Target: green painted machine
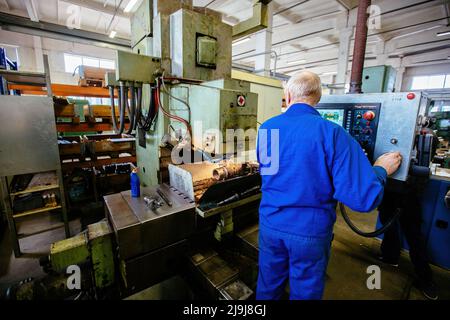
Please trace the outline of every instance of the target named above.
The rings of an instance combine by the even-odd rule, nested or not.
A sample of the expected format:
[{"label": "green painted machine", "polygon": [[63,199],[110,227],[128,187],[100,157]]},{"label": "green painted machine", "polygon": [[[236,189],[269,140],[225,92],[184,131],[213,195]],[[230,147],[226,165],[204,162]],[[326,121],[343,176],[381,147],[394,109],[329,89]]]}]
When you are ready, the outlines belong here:
[{"label": "green painted machine", "polygon": [[364,68],[363,73],[363,78],[362,91],[365,93],[383,93],[394,92],[396,77],[396,71],[393,67],[389,66],[382,65],[378,66]]},{"label": "green painted machine", "polygon": [[444,112],[437,112],[431,113],[431,115],[434,119],[434,123],[432,127],[436,132],[438,136],[444,138],[445,140],[449,140],[450,136],[450,112],[446,111]]},{"label": "green painted machine", "polygon": [[[152,127],[143,129],[137,125],[137,158],[140,178],[143,184],[149,186],[165,181],[167,166],[161,165],[161,139],[169,136],[171,141],[189,141],[194,149],[202,150],[213,157],[219,154],[234,153],[238,150],[254,150],[257,124],[257,94],[250,92],[250,83],[231,79],[231,53],[233,34],[233,28],[223,22],[220,14],[203,8],[199,9],[193,7],[191,1],[155,1],[145,0],[141,5],[132,19],[133,49],[134,54],[118,52],[116,77],[109,75],[107,85],[111,87],[123,86],[127,87],[142,88],[142,96],[140,101],[142,113],[146,114],[151,103],[155,86],[159,86],[158,97],[162,111],[156,114]],[[242,129],[238,136],[227,135],[227,129]],[[224,145],[229,142],[228,150]]]},{"label": "green painted machine", "polygon": [[50,254],[51,258],[51,267],[53,271],[60,272],[65,272],[70,265],[82,265],[89,262],[92,263],[93,276],[96,288],[105,288],[112,285],[115,280],[115,264],[114,260],[112,232],[107,221],[103,220],[101,222],[89,225],[86,232],[81,233],[74,237],[57,242],[52,245]]}]

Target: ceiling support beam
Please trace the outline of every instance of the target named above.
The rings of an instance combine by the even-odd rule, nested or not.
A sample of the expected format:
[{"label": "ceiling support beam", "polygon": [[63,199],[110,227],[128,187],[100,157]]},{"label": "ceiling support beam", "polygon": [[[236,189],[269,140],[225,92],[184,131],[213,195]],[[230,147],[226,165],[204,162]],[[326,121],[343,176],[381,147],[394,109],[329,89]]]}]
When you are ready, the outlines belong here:
[{"label": "ceiling support beam", "polygon": [[39,17],[37,8],[36,4],[34,0],[22,0],[24,4],[26,7],[28,15],[31,21],[35,22],[39,22]]},{"label": "ceiling support beam", "polygon": [[273,22],[273,2],[268,4],[267,11],[268,16],[267,27],[263,30],[255,35],[256,48],[256,54],[261,54],[255,57],[255,70],[263,70],[259,73],[264,76],[271,76],[271,52],[272,48]]},{"label": "ceiling support beam", "polygon": [[280,16],[286,20],[290,23],[294,24],[298,22],[299,21],[299,17],[295,15],[291,14],[290,10],[282,11],[283,10],[282,6],[275,1],[272,1],[273,9],[274,12],[278,11]]},{"label": "ceiling support beam", "polygon": [[121,10],[116,10],[116,7],[108,4],[104,5],[100,3],[94,1],[88,0],[61,0],[61,1],[82,7],[93,10],[102,12],[109,15],[114,15],[120,17],[126,18],[130,18],[131,16],[130,14],[126,13]]},{"label": "ceiling support beam", "polygon": [[106,35],[93,32],[75,29],[70,29],[64,26],[56,24],[44,22],[42,21],[38,23],[23,17],[8,14],[0,12],[0,26],[2,30],[22,33],[30,35],[46,37],[59,40],[68,41],[87,44],[107,48],[118,50],[131,50],[131,44],[129,40],[117,38],[112,39]]},{"label": "ceiling support beam", "polygon": [[0,2],[5,6],[8,11],[10,10],[10,8],[9,4],[7,0],[1,0]]},{"label": "ceiling support beam", "polygon": [[335,0],[340,6],[348,11],[352,10],[353,9],[358,6],[358,1],[356,0]]}]

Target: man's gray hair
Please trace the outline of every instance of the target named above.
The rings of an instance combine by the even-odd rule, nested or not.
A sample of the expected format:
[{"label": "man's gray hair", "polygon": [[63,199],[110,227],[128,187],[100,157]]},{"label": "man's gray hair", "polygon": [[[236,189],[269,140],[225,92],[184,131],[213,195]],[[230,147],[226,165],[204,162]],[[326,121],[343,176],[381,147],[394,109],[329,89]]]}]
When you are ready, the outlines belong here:
[{"label": "man's gray hair", "polygon": [[312,100],[318,103],[322,95],[322,90],[321,81],[320,77],[316,74],[308,71],[303,71],[293,75],[289,80],[285,86],[285,89],[290,93],[292,101],[297,101]]}]

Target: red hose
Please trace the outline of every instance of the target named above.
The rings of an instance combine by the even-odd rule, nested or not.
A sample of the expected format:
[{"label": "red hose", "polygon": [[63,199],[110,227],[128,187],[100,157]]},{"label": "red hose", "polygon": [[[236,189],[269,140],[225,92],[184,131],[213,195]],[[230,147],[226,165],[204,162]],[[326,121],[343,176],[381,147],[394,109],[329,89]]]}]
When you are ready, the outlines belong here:
[{"label": "red hose", "polygon": [[188,122],[188,121],[182,118],[171,114],[165,110],[161,103],[160,98],[160,85],[158,80],[157,91],[156,89],[157,100],[156,98],[157,104],[157,110],[160,108],[163,113],[163,114],[169,118],[173,119],[182,123],[185,125],[188,131],[190,137],[192,137],[192,131],[191,126]]}]

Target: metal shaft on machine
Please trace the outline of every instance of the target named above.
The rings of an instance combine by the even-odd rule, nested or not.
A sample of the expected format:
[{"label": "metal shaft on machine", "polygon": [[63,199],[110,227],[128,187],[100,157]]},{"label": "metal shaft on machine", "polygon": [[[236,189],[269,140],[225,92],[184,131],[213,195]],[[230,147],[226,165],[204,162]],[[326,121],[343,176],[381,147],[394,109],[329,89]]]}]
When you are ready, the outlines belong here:
[{"label": "metal shaft on machine", "polygon": [[368,29],[367,25],[367,21],[369,16],[368,9],[371,4],[371,0],[360,0],[358,7],[356,30],[355,36],[353,57],[352,66],[351,78],[350,85],[350,93],[362,93],[361,86],[362,88],[362,77],[364,65],[366,48]]}]

